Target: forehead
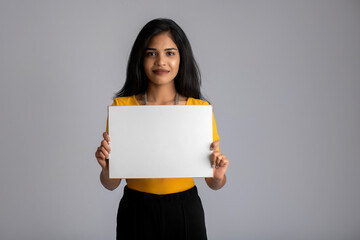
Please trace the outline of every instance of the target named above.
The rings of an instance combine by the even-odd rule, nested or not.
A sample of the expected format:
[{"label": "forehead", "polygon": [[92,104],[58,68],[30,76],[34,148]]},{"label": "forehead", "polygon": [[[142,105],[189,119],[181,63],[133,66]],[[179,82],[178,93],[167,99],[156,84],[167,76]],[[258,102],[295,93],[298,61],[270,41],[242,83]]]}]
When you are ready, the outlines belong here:
[{"label": "forehead", "polygon": [[164,48],[168,48],[173,47],[171,48],[177,47],[173,40],[172,41],[171,34],[168,32],[164,32],[162,33],[161,33],[152,37],[149,42],[148,47],[151,48],[157,48],[161,49]]}]

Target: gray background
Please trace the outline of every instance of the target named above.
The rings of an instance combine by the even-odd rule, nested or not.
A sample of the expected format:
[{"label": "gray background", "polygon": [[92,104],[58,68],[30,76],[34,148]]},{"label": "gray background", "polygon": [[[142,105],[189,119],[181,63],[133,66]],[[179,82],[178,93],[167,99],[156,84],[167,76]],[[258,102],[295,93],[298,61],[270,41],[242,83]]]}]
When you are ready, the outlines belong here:
[{"label": "gray background", "polygon": [[360,1],[100,1],[8,1],[0,0],[0,105],[1,109],[0,216],[0,239],[115,239],[116,212],[124,183],[114,192],[106,191],[99,183],[100,168],[93,155],[100,142],[106,119],[106,106],[112,103],[112,95],[123,86],[128,55],[133,42],[141,27],[150,20],[159,16],[173,18],[187,33],[203,75],[203,91],[213,103],[221,141],[221,148],[230,160],[227,185],[220,191],[211,191],[201,178],[197,182],[205,210],[209,239],[360,239],[360,87]]}]

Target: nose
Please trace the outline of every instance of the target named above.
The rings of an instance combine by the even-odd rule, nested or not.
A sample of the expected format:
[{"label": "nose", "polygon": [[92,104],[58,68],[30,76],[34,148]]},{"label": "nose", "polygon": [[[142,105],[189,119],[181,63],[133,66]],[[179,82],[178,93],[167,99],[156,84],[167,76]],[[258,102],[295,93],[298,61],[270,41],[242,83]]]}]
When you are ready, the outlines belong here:
[{"label": "nose", "polygon": [[161,66],[165,64],[165,59],[163,55],[164,54],[158,54],[158,55],[155,62],[156,65]]}]

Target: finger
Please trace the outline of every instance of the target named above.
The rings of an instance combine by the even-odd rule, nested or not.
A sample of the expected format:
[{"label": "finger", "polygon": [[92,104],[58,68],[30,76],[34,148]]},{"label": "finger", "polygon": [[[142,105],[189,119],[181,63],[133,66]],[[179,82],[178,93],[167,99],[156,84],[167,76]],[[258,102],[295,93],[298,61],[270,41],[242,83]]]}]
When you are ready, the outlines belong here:
[{"label": "finger", "polygon": [[224,155],[220,153],[221,154],[218,154],[216,158],[215,167],[218,168],[220,167],[220,164],[223,159],[223,157]]},{"label": "finger", "polygon": [[213,152],[210,157],[211,168],[215,168],[216,156]]},{"label": "finger", "polygon": [[108,155],[108,153],[105,148],[104,148],[101,146],[100,146],[97,151],[95,155],[96,155],[96,158],[101,158],[105,159]]},{"label": "finger", "polygon": [[99,151],[99,147],[95,153],[95,157],[98,159],[100,156],[99,157],[99,153],[98,149]]},{"label": "finger", "polygon": [[211,147],[210,145],[210,150],[218,150],[219,144],[219,140],[212,142]]},{"label": "finger", "polygon": [[223,154],[219,151],[213,151],[212,154],[217,157]]},{"label": "finger", "polygon": [[99,155],[100,160],[104,161],[106,158],[106,157],[103,152],[102,153],[100,150]]},{"label": "finger", "polygon": [[217,166],[217,159],[221,154],[221,152],[219,151],[214,151],[211,155],[211,167],[213,168]]},{"label": "finger", "polygon": [[108,133],[106,132],[104,132],[103,135],[104,140],[106,140],[109,144],[110,142],[110,138]]},{"label": "finger", "polygon": [[102,145],[100,149],[100,150],[103,155],[104,155],[104,159],[108,159],[109,157],[109,151],[107,151]]},{"label": "finger", "polygon": [[107,163],[104,155],[100,152],[99,154],[101,157],[102,158],[98,159],[98,161],[102,168],[105,168]]},{"label": "finger", "polygon": [[96,152],[95,153],[95,157],[98,158],[105,158],[105,156],[102,152],[102,146],[98,147]]},{"label": "finger", "polygon": [[214,159],[212,166],[213,164],[215,168],[216,166],[217,168],[218,163],[218,159],[221,155],[221,152],[219,151],[213,151],[212,155],[211,153],[212,159]]},{"label": "finger", "polygon": [[105,156],[103,152],[102,154],[101,147],[99,147],[95,153],[96,158],[99,162],[100,164],[100,161],[104,161],[105,160]]},{"label": "finger", "polygon": [[220,161],[219,166],[219,167],[223,167],[227,166],[229,162],[228,159],[224,158]]},{"label": "finger", "polygon": [[102,140],[101,142],[101,146],[104,147],[109,153],[111,150],[111,149],[107,141],[106,140]]},{"label": "finger", "polygon": [[220,167],[226,167],[229,163],[229,159],[227,159],[227,158],[224,154],[223,157],[219,164]]},{"label": "finger", "polygon": [[215,168],[219,168],[220,167],[220,163],[222,159],[222,154],[221,154],[217,156],[216,159]]}]

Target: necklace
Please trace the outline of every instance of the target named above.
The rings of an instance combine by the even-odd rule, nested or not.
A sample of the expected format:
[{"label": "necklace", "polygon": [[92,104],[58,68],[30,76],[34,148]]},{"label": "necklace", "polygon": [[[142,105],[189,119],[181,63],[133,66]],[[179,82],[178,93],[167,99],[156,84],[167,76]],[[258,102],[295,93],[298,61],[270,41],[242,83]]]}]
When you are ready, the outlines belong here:
[{"label": "necklace", "polygon": [[[174,105],[177,105],[179,101],[178,93],[176,92],[174,103]],[[145,90],[144,99],[144,105],[147,105],[147,93]]]}]

